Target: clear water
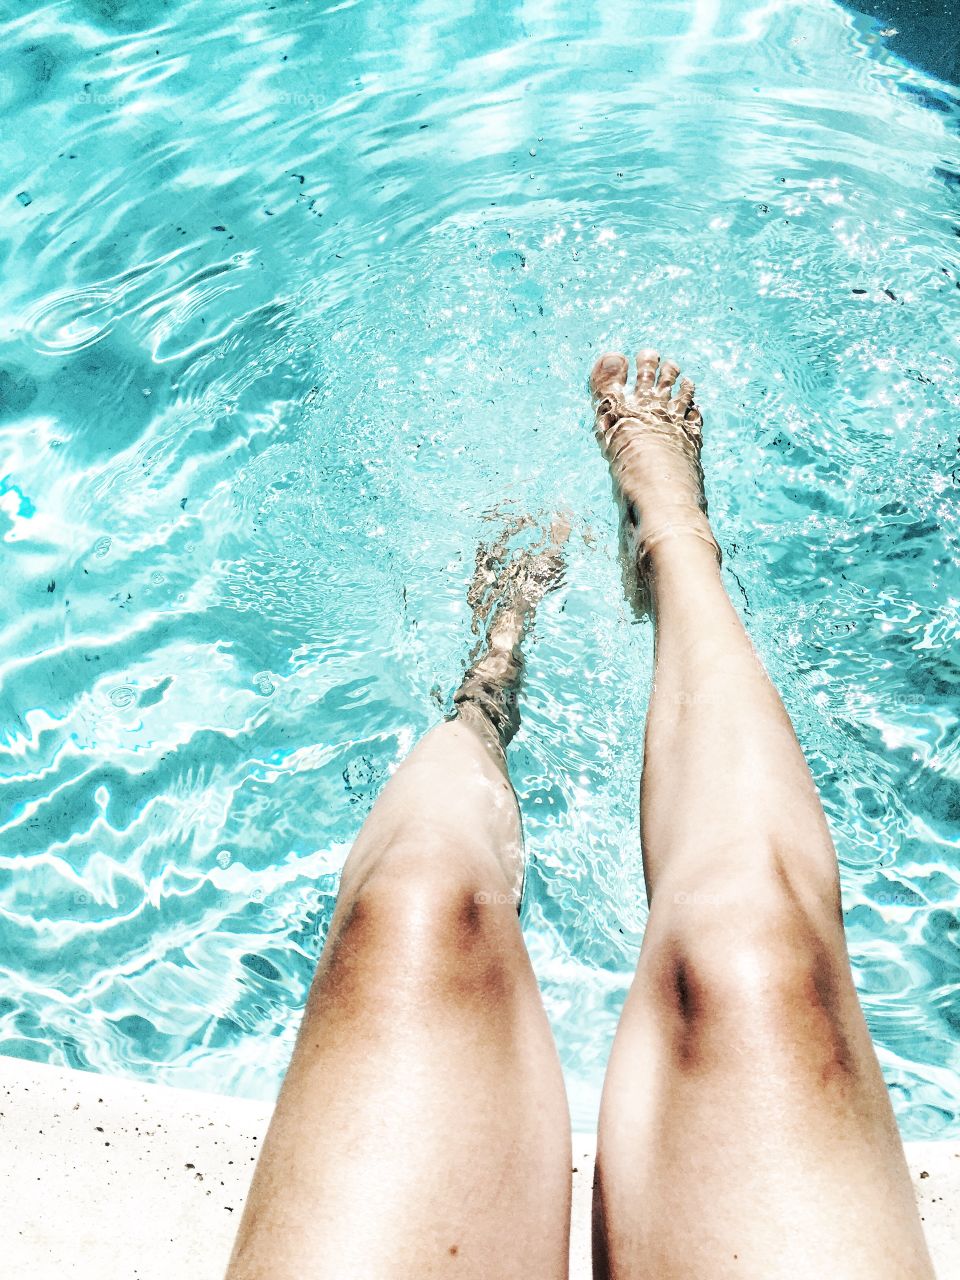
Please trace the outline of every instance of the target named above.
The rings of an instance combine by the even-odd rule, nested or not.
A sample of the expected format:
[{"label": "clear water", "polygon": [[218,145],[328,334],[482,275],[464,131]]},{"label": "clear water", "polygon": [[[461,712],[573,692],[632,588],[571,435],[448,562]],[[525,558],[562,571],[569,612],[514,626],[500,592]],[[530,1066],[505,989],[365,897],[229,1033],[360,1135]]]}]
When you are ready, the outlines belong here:
[{"label": "clear water", "polygon": [[67,0],[3,21],[0,457],[3,558],[0,777],[0,1052],[222,1090],[269,1096],[284,1068],[347,848],[385,776],[446,705],[470,644],[465,590],[495,510],[577,511],[567,586],[542,609],[513,764],[531,855],[524,925],[566,1066],[577,1123],[588,1123],[645,922],[635,811],[651,639],[622,604],[609,483],[587,426],[585,376],[599,349],[657,343],[698,379],[707,426],[708,495],[727,554],[727,580],[797,724],[838,840],[853,967],[900,1119],[908,1136],[958,1132],[957,974],[960,573],[957,436],[960,401],[960,93],[895,59],[876,25],[827,2],[598,4],[287,3]]}]

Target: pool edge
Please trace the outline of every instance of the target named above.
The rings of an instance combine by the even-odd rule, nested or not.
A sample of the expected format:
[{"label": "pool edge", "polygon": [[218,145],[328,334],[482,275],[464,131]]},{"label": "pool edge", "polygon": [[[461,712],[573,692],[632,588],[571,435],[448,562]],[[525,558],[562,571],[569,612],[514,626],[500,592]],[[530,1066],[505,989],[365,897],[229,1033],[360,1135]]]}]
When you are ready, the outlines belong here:
[{"label": "pool edge", "polygon": [[[168,1280],[169,1275],[191,1275],[194,1280],[221,1280],[258,1147],[273,1104],[134,1081],[0,1056],[0,1194],[8,1208],[5,1259],[11,1274],[30,1274],[33,1280],[62,1280],[63,1274],[109,1280]],[[950,1263],[960,1257],[960,1141],[907,1142],[907,1155],[922,1217],[941,1280],[948,1280]],[[589,1277],[589,1214],[594,1136],[576,1132],[573,1145],[574,1199],[570,1276],[574,1280]]]}]

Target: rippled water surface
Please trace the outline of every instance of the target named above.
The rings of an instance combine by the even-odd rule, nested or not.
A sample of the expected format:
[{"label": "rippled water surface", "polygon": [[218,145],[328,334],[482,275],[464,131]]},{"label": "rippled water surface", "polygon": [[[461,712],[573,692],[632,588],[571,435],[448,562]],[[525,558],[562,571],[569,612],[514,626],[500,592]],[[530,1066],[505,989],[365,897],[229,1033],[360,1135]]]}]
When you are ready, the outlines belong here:
[{"label": "rippled water surface", "polygon": [[513,762],[531,856],[524,924],[568,1074],[576,1119],[587,1123],[645,922],[635,810],[651,637],[622,604],[609,483],[586,422],[585,374],[599,349],[658,343],[698,379],[707,427],[706,470],[730,587],[795,719],[838,840],[852,963],[899,1115],[911,1137],[958,1131],[957,968],[960,573],[957,440],[960,399],[960,95],[892,55],[877,24],[825,3],[499,4],[72,1],[9,16],[3,21],[0,498],[4,583],[0,648],[0,1052],[228,1091],[272,1094],[287,1059],[347,848],[386,775],[447,704],[471,643],[466,595],[476,546],[504,511],[576,511],[567,583],[541,610]]}]

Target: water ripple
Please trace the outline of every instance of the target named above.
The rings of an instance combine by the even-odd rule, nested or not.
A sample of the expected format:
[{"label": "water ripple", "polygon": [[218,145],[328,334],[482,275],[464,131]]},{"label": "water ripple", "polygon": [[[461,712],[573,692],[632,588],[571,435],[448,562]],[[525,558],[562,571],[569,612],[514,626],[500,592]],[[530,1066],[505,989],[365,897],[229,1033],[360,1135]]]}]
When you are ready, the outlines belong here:
[{"label": "water ripple", "polygon": [[900,1121],[913,1137],[955,1133],[960,1102],[953,993],[957,971],[960,565],[957,306],[960,299],[960,94],[891,54],[876,24],[825,2],[647,6],[642,34],[625,0],[573,12],[535,4],[465,12],[417,3],[398,14],[374,0],[251,8],[246,0],[176,0],[159,21],[146,1],[68,0],[2,23],[9,73],[0,89],[7,129],[0,354],[0,531],[5,547],[0,689],[0,1048],[9,1053],[265,1096],[276,1090],[331,911],[339,866],[383,779],[448,704],[470,647],[467,588],[475,546],[502,505],[576,511],[566,588],[544,606],[529,653],[524,720],[512,757],[531,857],[524,925],[564,1059],[577,1123],[587,1124],[646,920],[635,810],[651,639],[623,605],[610,491],[587,426],[583,380],[597,350],[658,341],[697,378],[707,422],[706,471],[732,592],[793,714],[838,842],[852,962]]}]

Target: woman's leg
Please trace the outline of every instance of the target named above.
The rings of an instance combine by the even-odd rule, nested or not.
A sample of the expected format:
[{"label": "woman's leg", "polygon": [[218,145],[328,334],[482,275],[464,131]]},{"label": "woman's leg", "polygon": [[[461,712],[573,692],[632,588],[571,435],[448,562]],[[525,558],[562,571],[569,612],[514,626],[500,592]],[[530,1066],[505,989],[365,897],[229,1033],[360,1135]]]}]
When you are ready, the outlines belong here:
[{"label": "woman's leg", "polygon": [[456,1276],[556,1280],[566,1275],[570,1185],[569,1120],[558,1059],[518,924],[517,903],[523,866],[518,806],[505,769],[504,743],[515,723],[515,692],[520,672],[519,644],[538,597],[554,581],[560,553],[555,547],[515,563],[489,632],[487,649],[457,694],[458,716],[430,732],[386,785],[345,864],[338,900],[292,1059],[258,1163],[228,1272],[228,1280],[377,1280]]},{"label": "woman's leg", "polygon": [[635,979],[624,1008],[608,1070],[602,1103],[595,1195],[595,1252],[597,1277],[772,1280],[778,1277],[874,1280],[932,1276],[895,1121],[853,985],[843,933],[835,852],[813,782],[782,703],[756,656],[723,587],[702,496],[699,462],[700,421],[689,382],[671,396],[678,370],[649,350],[639,354],[637,391],[626,397],[627,364],[621,356],[603,357],[593,372],[598,434],[623,505],[627,535],[655,621],[655,679],[647,724],[641,829],[650,915]]}]

